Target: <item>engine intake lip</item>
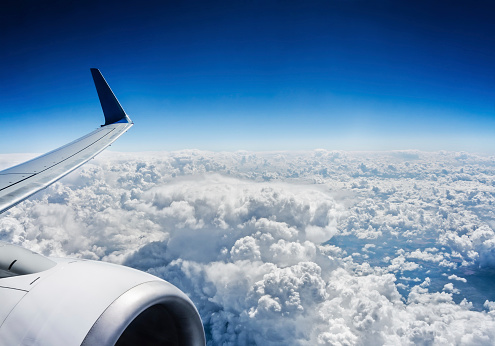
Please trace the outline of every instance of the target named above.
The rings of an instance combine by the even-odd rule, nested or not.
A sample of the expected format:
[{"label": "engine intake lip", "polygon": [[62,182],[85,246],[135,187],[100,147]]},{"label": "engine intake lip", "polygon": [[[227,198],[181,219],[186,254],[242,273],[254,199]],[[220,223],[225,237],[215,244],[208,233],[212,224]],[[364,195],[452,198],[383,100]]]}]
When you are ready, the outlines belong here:
[{"label": "engine intake lip", "polygon": [[144,282],[130,289],[121,295],[104,311],[93,325],[86,336],[81,345],[83,346],[96,345],[115,345],[121,336],[136,318],[148,309],[158,305],[163,306],[175,324],[172,328],[176,333],[180,345],[193,346],[205,346],[204,329],[199,315],[194,305],[186,295],[170,283],[160,280]]}]

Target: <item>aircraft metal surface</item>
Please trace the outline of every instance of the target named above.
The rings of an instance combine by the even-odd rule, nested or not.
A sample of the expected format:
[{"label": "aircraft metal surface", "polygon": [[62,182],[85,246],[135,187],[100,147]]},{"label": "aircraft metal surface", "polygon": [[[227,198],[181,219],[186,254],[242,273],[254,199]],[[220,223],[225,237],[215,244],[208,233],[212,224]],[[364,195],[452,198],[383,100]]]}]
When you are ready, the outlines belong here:
[{"label": "aircraft metal surface", "polygon": [[[172,284],[146,273],[126,267],[101,262],[77,259],[48,258],[12,244],[0,242],[0,345],[205,345],[205,336],[200,316],[190,299]],[[66,175],[85,163],[107,147],[128,130],[133,125],[98,69],[90,69],[105,117],[105,124],[96,130],[70,143],[34,159],[0,172],[0,214]]]}]

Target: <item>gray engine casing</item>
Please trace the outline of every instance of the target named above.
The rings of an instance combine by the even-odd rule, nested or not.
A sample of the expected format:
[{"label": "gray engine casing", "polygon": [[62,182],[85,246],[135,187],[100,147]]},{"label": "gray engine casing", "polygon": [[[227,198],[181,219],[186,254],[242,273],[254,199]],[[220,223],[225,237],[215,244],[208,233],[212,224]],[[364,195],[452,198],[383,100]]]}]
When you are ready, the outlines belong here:
[{"label": "gray engine casing", "polygon": [[161,345],[205,345],[204,331],[200,317],[195,307],[188,297],[173,285],[152,275],[130,268],[108,263],[77,259],[48,258],[30,251],[13,245],[0,243],[0,345]]}]

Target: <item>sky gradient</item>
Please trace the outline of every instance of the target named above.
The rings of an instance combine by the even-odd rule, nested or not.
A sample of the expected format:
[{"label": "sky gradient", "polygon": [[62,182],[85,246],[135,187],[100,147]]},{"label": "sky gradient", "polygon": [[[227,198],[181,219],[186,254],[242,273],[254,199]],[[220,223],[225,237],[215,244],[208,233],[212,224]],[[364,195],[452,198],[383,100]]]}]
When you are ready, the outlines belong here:
[{"label": "sky gradient", "polygon": [[492,16],[495,5],[488,1],[451,1],[402,3],[390,1],[238,1],[86,2],[78,4],[61,1],[6,1],[0,12],[0,122],[0,152],[44,152],[86,133],[104,121],[89,71],[92,66],[100,69],[135,125],[125,140],[117,142],[112,148],[121,151],[151,151],[196,148],[206,150],[305,150],[319,148],[343,150],[462,150],[493,153],[495,146],[495,25]]}]

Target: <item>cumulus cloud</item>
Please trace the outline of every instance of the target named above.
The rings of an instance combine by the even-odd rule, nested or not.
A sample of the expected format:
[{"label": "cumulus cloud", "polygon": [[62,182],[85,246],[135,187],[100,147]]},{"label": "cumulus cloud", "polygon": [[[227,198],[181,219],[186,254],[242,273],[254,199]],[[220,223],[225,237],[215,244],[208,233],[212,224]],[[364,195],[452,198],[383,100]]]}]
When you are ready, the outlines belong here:
[{"label": "cumulus cloud", "polygon": [[189,150],[178,152],[103,155],[36,196],[13,208],[0,219],[0,239],[21,245],[49,256],[69,256],[108,261],[127,265],[149,272],[173,283],[190,296],[200,311],[210,345],[288,345],[419,344],[490,344],[495,337],[494,296],[487,290],[483,291],[483,274],[495,266],[494,204],[495,170],[492,158],[465,153],[426,153],[414,151],[383,153],[353,153],[321,150],[297,153],[216,153]]},{"label": "cumulus cloud", "polygon": [[456,280],[466,283],[467,281],[466,279],[458,276],[454,274],[451,275],[447,277],[449,278],[447,279],[452,280]]}]

